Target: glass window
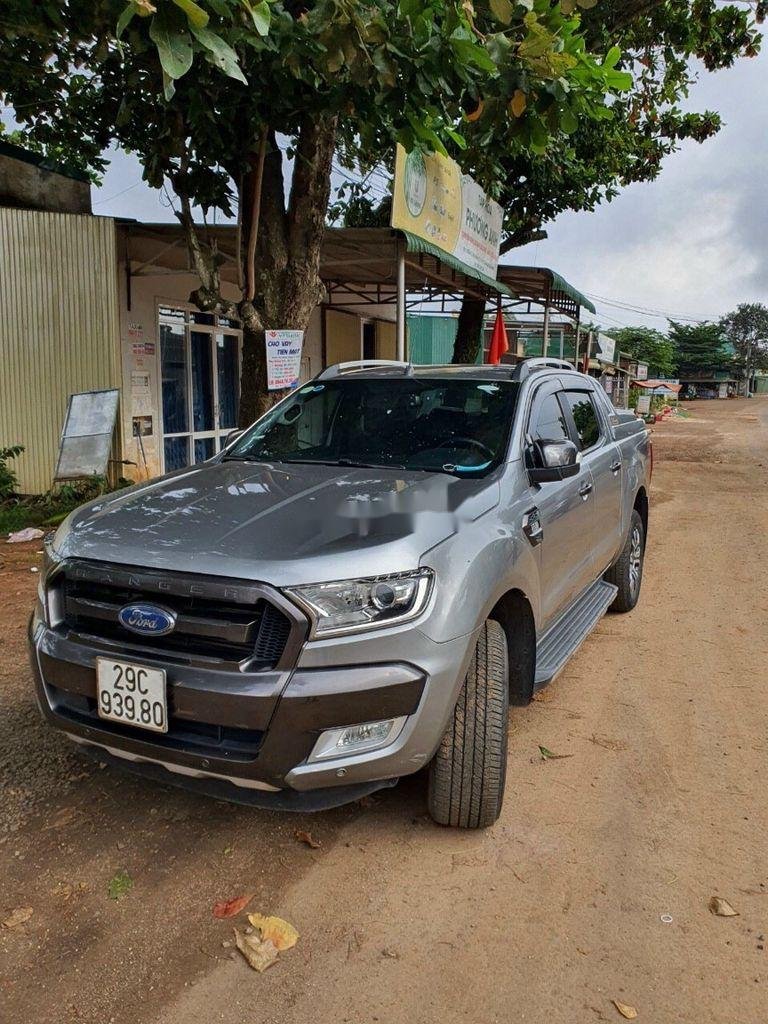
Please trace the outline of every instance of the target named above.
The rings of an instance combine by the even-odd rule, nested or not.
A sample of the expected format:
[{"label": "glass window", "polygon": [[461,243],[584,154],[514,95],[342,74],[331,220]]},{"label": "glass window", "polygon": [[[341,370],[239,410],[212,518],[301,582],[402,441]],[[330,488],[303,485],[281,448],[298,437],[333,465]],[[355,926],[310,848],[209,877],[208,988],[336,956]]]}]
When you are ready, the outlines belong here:
[{"label": "glass window", "polygon": [[402,468],[460,473],[484,471],[504,457],[519,387],[508,381],[422,379],[412,378],[336,380],[306,384],[243,436],[228,457],[271,462],[298,462]]},{"label": "glass window", "polygon": [[173,470],[183,468],[189,464],[189,436],[181,437],[168,437],[164,438],[164,459],[165,471],[169,472]]},{"label": "glass window", "polygon": [[534,441],[554,441],[570,439],[565,417],[556,394],[550,394],[541,400],[535,408],[529,428],[529,434]]},{"label": "glass window", "polygon": [[191,336],[192,396],[193,420],[193,430],[198,431],[214,430],[213,376],[212,371],[212,336],[208,333],[192,331]]},{"label": "glass window", "polygon": [[196,311],[191,312],[191,319],[194,324],[213,326],[215,321],[214,314],[206,312]]},{"label": "glass window", "polygon": [[198,438],[194,440],[195,463],[203,462],[213,457],[216,452],[215,438]]},{"label": "glass window", "polygon": [[588,392],[567,391],[565,396],[571,408],[582,451],[594,446],[599,440],[601,431],[598,417],[592,397]]},{"label": "glass window", "polygon": [[219,412],[219,426],[223,429],[237,427],[239,399],[239,377],[238,340],[236,336],[227,334],[216,334],[217,369]]},{"label": "glass window", "polygon": [[161,324],[160,328],[163,419],[164,433],[180,433],[189,430],[186,362],[185,330],[183,326]]}]

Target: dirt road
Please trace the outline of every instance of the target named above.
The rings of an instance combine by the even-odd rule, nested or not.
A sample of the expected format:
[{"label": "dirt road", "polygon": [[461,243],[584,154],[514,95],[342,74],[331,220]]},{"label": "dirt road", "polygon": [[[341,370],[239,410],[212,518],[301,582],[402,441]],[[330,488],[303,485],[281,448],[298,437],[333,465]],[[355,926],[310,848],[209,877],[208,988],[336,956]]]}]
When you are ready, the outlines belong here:
[{"label": "dirt road", "polygon": [[[411,779],[364,806],[299,818],[231,807],[140,782],[87,760],[40,724],[33,705],[23,640],[24,624],[35,586],[35,546],[0,551],[0,922],[17,908],[33,908],[28,921],[0,929],[0,1020],[15,1024],[256,1024],[443,1022],[562,1024],[621,1019],[612,1000],[634,1006],[639,1020],[663,1024],[762,1024],[768,1017],[768,812],[765,796],[768,712],[768,400],[694,403],[691,419],[663,423],[657,430],[651,533],[642,602],[630,616],[607,616],[558,680],[528,709],[512,711],[507,799],[500,822],[485,833],[462,833],[436,828],[425,816],[423,779]],[[255,975],[229,946],[232,925],[210,915],[215,900],[255,892],[252,908],[286,917],[301,931],[300,943],[264,975]],[[108,897],[109,880],[124,869],[133,885],[119,901]],[[726,897],[740,916],[716,917],[707,910],[711,895]],[[309,829],[323,845],[314,851],[294,839],[295,829]],[[542,762],[538,744],[570,757]]]}]

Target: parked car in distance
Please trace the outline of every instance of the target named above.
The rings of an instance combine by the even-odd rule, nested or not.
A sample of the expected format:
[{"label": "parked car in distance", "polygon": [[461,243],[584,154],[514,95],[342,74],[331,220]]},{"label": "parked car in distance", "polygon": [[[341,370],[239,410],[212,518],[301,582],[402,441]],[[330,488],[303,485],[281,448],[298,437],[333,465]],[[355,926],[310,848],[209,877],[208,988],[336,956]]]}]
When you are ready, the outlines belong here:
[{"label": "parked car in distance", "polygon": [[505,782],[509,704],[525,704],[560,671],[607,609],[626,613],[637,603],[642,579],[651,466],[649,433],[631,413],[617,412],[594,380],[558,360],[527,360],[516,366],[414,366],[396,362],[339,364],[299,387],[209,461],[92,501],[69,516],[49,543],[29,636],[39,704],[46,719],[77,742],[152,778],[192,785],[216,796],[280,808],[317,809],[339,805],[428,767],[430,813],[441,824],[473,828],[489,826],[500,814]]}]

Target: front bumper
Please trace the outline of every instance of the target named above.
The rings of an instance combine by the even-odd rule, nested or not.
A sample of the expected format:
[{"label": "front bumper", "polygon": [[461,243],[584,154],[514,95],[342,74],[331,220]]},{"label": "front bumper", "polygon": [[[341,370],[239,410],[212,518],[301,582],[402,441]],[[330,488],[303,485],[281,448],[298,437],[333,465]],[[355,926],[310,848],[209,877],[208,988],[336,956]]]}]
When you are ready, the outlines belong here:
[{"label": "front bumper", "polygon": [[[48,627],[38,618],[30,626],[31,657],[39,705],[45,718],[76,741],[99,748],[105,760],[120,758],[128,767],[178,783],[194,784],[214,795],[262,804],[310,809],[337,805],[419,769],[431,759],[451,714],[474,647],[475,634],[438,644],[413,626],[304,644],[292,669],[235,673],[176,659],[127,644],[119,652]],[[162,735],[101,720],[96,711],[96,657],[105,655],[132,660],[167,671],[170,731]],[[382,749],[315,763],[307,761],[319,734],[325,729],[407,715],[406,725],[393,743]]]}]

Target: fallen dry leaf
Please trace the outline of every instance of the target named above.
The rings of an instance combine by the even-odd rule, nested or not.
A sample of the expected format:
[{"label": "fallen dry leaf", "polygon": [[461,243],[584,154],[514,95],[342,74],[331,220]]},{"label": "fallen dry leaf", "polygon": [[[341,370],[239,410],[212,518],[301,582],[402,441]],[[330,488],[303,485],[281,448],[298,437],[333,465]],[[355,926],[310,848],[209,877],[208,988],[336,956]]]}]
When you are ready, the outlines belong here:
[{"label": "fallen dry leaf", "polygon": [[260,973],[264,971],[278,960],[279,952],[271,940],[264,940],[255,933],[245,934],[234,928],[235,943],[238,949],[251,967]]},{"label": "fallen dry leaf", "polygon": [[213,908],[213,915],[218,919],[226,919],[237,915],[244,909],[253,898],[253,894],[248,894],[228,900],[217,902]]},{"label": "fallen dry leaf", "polygon": [[302,830],[295,830],[294,835],[295,839],[300,842],[305,844],[313,849],[319,849],[322,844],[314,839],[310,832]]},{"label": "fallen dry leaf", "polygon": [[728,901],[723,898],[716,896],[712,896],[708,904],[710,912],[717,916],[730,917],[739,916],[739,912],[736,911]]},{"label": "fallen dry leaf", "polygon": [[18,926],[28,921],[33,914],[33,908],[29,907],[21,907],[13,910],[11,914],[3,922],[3,926],[10,929]]},{"label": "fallen dry leaf", "polygon": [[262,940],[272,942],[278,951],[282,951],[292,948],[298,940],[299,934],[292,925],[279,917],[268,916],[256,913],[248,915],[248,919],[252,926],[259,930]]},{"label": "fallen dry leaf", "polygon": [[636,1019],[638,1016],[637,1010],[632,1006],[616,1000],[612,1000],[617,1010],[625,1019],[632,1020]]},{"label": "fallen dry leaf", "polygon": [[543,760],[556,759],[564,759],[574,756],[571,754],[556,754],[545,747],[539,744],[539,749]]}]

